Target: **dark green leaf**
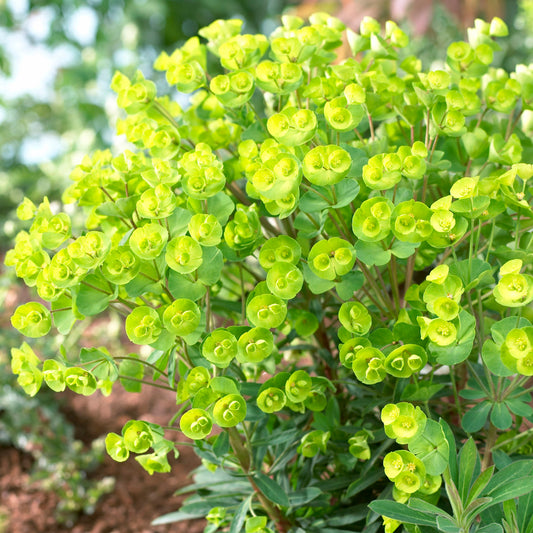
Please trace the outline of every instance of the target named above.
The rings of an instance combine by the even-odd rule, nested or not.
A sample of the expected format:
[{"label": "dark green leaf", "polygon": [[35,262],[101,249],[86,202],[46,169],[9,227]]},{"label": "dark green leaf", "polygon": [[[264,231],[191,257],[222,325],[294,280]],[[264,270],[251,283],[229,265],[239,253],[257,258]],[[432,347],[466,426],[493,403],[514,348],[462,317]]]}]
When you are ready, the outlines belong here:
[{"label": "dark green leaf", "polygon": [[195,301],[200,299],[205,295],[206,289],[204,285],[200,282],[192,282],[184,275],[172,270],[168,272],[168,288],[174,298],[187,298]]},{"label": "dark green leaf", "polygon": [[493,340],[489,339],[483,344],[482,353],[482,357],[484,362],[491,372],[497,376],[501,377],[505,377],[513,375],[513,371],[507,368],[502,362],[500,354],[500,350]]},{"label": "dark green leaf", "polygon": [[262,473],[258,472],[253,476],[254,480],[261,491],[268,499],[277,504],[283,506],[289,506],[289,499],[286,493],[280,485],[275,481],[269,477]]},{"label": "dark green leaf", "polygon": [[252,493],[240,504],[235,513],[231,522],[230,526],[229,533],[242,533],[244,524],[250,505],[252,499],[254,495]]},{"label": "dark green leaf", "polygon": [[506,430],[512,425],[513,421],[512,417],[505,403],[503,402],[497,402],[493,404],[493,405],[490,417],[492,424],[501,430]]},{"label": "dark green leaf", "polygon": [[379,266],[387,264],[390,260],[391,254],[390,250],[384,250],[380,243],[367,242],[360,240],[358,240],[355,245],[358,259],[368,266]]},{"label": "dark green leaf", "polygon": [[466,502],[471,483],[472,483],[474,471],[477,463],[479,459],[477,449],[473,439],[469,438],[460,451],[459,456],[459,478],[457,488],[462,502]]},{"label": "dark green leaf", "polygon": [[462,426],[467,432],[472,433],[478,431],[483,428],[487,420],[492,404],[488,401],[483,401],[475,406],[465,413],[462,419]]},{"label": "dark green leaf", "polygon": [[304,505],[315,499],[323,493],[319,488],[315,487],[307,487],[294,492],[289,494],[289,500],[290,506],[297,507]]},{"label": "dark green leaf", "polygon": [[412,524],[426,525],[435,527],[436,523],[435,518],[429,516],[425,513],[412,509],[404,504],[389,500],[377,500],[370,503],[368,507],[373,511],[381,515],[404,522]]}]

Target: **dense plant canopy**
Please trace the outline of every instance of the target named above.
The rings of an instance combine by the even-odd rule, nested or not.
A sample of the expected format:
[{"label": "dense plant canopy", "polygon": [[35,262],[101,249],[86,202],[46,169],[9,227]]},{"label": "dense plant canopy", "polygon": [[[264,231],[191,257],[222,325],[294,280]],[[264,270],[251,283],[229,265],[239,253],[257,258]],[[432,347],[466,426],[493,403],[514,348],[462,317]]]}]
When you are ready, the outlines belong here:
[{"label": "dense plant canopy", "polygon": [[[385,530],[436,531],[533,532],[532,505],[533,461],[525,458],[533,411],[528,384],[533,373],[533,350],[531,250],[533,212],[531,208],[533,66],[520,65],[511,73],[490,66],[508,27],[499,19],[476,22],[465,41],[450,44],[442,67],[424,71],[418,57],[402,54],[409,37],[394,23],[364,19],[357,34],[330,15],[317,12],[308,21],[287,15],[270,36],[241,33],[241,20],[215,21],[171,54],[161,53],[155,63],[173,90],[192,95],[184,108],[138,71],[132,78],[116,72],[112,84],[125,115],[116,128],[133,146],[121,154],[98,150],[75,168],[62,199],[87,213],[85,228],[77,230],[66,213],[53,213],[47,200],[36,206],[27,198],[18,209],[20,219],[32,221],[29,230],[20,232],[5,261],[41,298],[17,307],[11,322],[25,337],[40,338],[54,329],[67,336],[75,322],[109,312],[121,314],[128,340],[141,347],[141,355],[89,347],[42,361],[27,342],[12,352],[12,368],[25,392],[34,396],[44,382],[51,390],[110,394],[118,382],[132,393],[149,384],[176,391],[178,409],[166,428],[135,419],[105,439],[108,453],[119,462],[133,455],[148,472],[169,472],[168,454],[179,454],[170,433],[177,430],[193,441],[204,463],[191,489],[195,493],[181,511],[160,519],[158,523],[205,515],[210,523],[205,530],[305,532],[379,531],[382,517]],[[345,34],[351,57],[338,60]]]}]

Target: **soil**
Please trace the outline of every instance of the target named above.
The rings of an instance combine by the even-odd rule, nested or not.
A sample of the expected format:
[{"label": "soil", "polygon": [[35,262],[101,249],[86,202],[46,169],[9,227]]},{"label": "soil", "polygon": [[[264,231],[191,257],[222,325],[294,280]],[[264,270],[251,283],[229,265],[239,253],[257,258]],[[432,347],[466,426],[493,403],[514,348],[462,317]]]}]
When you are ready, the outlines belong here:
[{"label": "soil", "polygon": [[[192,482],[188,473],[198,465],[199,461],[190,447],[182,446],[178,460],[171,459],[172,473],[149,475],[131,456],[126,463],[117,463],[106,455],[104,462],[92,475],[97,478],[111,476],[115,478],[115,487],[113,492],[100,498],[93,515],[81,515],[75,523],[68,527],[57,524],[54,518],[58,497],[52,493],[40,490],[38,484],[29,482],[29,473],[31,466],[31,457],[13,448],[0,448],[0,533],[191,533],[201,533],[205,524],[200,520],[157,526],[150,525],[155,518],[178,509],[183,499],[174,495],[175,490]],[[120,432],[123,425],[129,419],[140,419],[164,425],[170,420],[175,408],[175,394],[146,386],[139,394],[126,393],[118,384],[107,398],[98,393],[88,397],[63,392],[65,402],[64,412],[75,427],[76,437],[86,443],[109,432]],[[7,516],[7,524],[1,521]]]}]

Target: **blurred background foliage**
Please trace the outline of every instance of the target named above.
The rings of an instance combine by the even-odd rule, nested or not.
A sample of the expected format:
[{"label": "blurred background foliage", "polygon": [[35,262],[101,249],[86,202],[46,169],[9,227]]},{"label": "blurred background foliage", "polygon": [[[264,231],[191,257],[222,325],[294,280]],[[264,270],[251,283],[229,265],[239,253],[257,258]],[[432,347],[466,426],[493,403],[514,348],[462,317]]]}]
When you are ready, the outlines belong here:
[{"label": "blurred background foliage", "polygon": [[[0,258],[20,228],[13,211],[26,195],[38,204],[46,194],[52,203],[58,202],[71,170],[86,154],[114,143],[113,128],[117,113],[114,95],[109,88],[113,72],[118,69],[130,75],[138,68],[151,78],[153,61],[163,49],[170,53],[204,26],[219,18],[240,18],[245,21],[244,32],[270,34],[285,11],[305,17],[314,11],[326,11],[340,17],[346,25],[357,31],[362,18],[369,15],[380,20],[396,19],[413,37],[409,52],[418,55],[428,66],[454,40],[460,40],[475,17],[491,18],[498,15],[509,24],[510,37],[501,40],[503,49],[496,61],[510,70],[517,64],[533,62],[533,0],[168,0],[0,0]],[[64,463],[80,471],[91,469],[100,459],[99,444],[82,454],[66,419],[59,417],[54,399],[44,394],[32,399],[26,397],[17,387],[7,368],[9,348],[21,342],[10,328],[8,310],[16,299],[25,298],[18,290],[13,294],[14,273],[5,271],[0,261],[0,308],[4,309],[0,316],[0,443],[13,445],[22,449],[62,450]],[[84,510],[84,502],[92,507],[97,496],[109,490],[110,485],[92,485],[66,468],[66,479],[70,479],[69,494],[78,494],[77,499],[65,499],[62,510],[70,513]],[[48,477],[61,461],[58,453],[49,456],[44,452],[36,459],[36,476]],[[38,412],[61,421],[52,433],[44,431],[32,417]],[[57,349],[58,340],[50,337],[38,348],[42,353]],[[62,478],[50,487],[60,493],[66,487]],[[58,447],[53,435],[61,435],[62,445]]]}]

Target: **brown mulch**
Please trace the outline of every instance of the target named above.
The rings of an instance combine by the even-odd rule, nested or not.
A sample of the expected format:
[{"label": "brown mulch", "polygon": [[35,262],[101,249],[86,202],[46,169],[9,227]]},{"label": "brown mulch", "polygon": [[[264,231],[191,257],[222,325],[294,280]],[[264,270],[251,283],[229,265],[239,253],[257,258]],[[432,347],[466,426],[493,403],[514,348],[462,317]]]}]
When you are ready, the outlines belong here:
[{"label": "brown mulch", "polygon": [[[59,499],[53,493],[40,490],[38,484],[29,484],[29,472],[32,466],[30,457],[12,448],[0,448],[0,515],[7,515],[8,521],[4,528],[0,517],[0,533],[190,533],[200,533],[204,527],[203,521],[198,520],[151,527],[150,522],[160,515],[177,510],[184,498],[173,496],[174,491],[192,482],[188,473],[200,463],[190,447],[185,446],[180,449],[180,459],[171,461],[173,472],[166,474],[155,473],[151,476],[131,457],[126,463],[116,463],[106,455],[105,461],[91,476],[98,478],[109,476],[115,477],[115,490],[100,499],[93,515],[83,515],[70,527],[57,524],[54,518],[54,511]],[[123,425],[128,419],[140,419],[164,425],[168,423],[175,409],[175,393],[147,387],[139,394],[127,393],[117,384],[111,396],[105,398],[99,392],[87,398],[64,392],[66,403],[64,412],[76,429],[76,437],[86,443],[109,432],[120,432]]]}]

